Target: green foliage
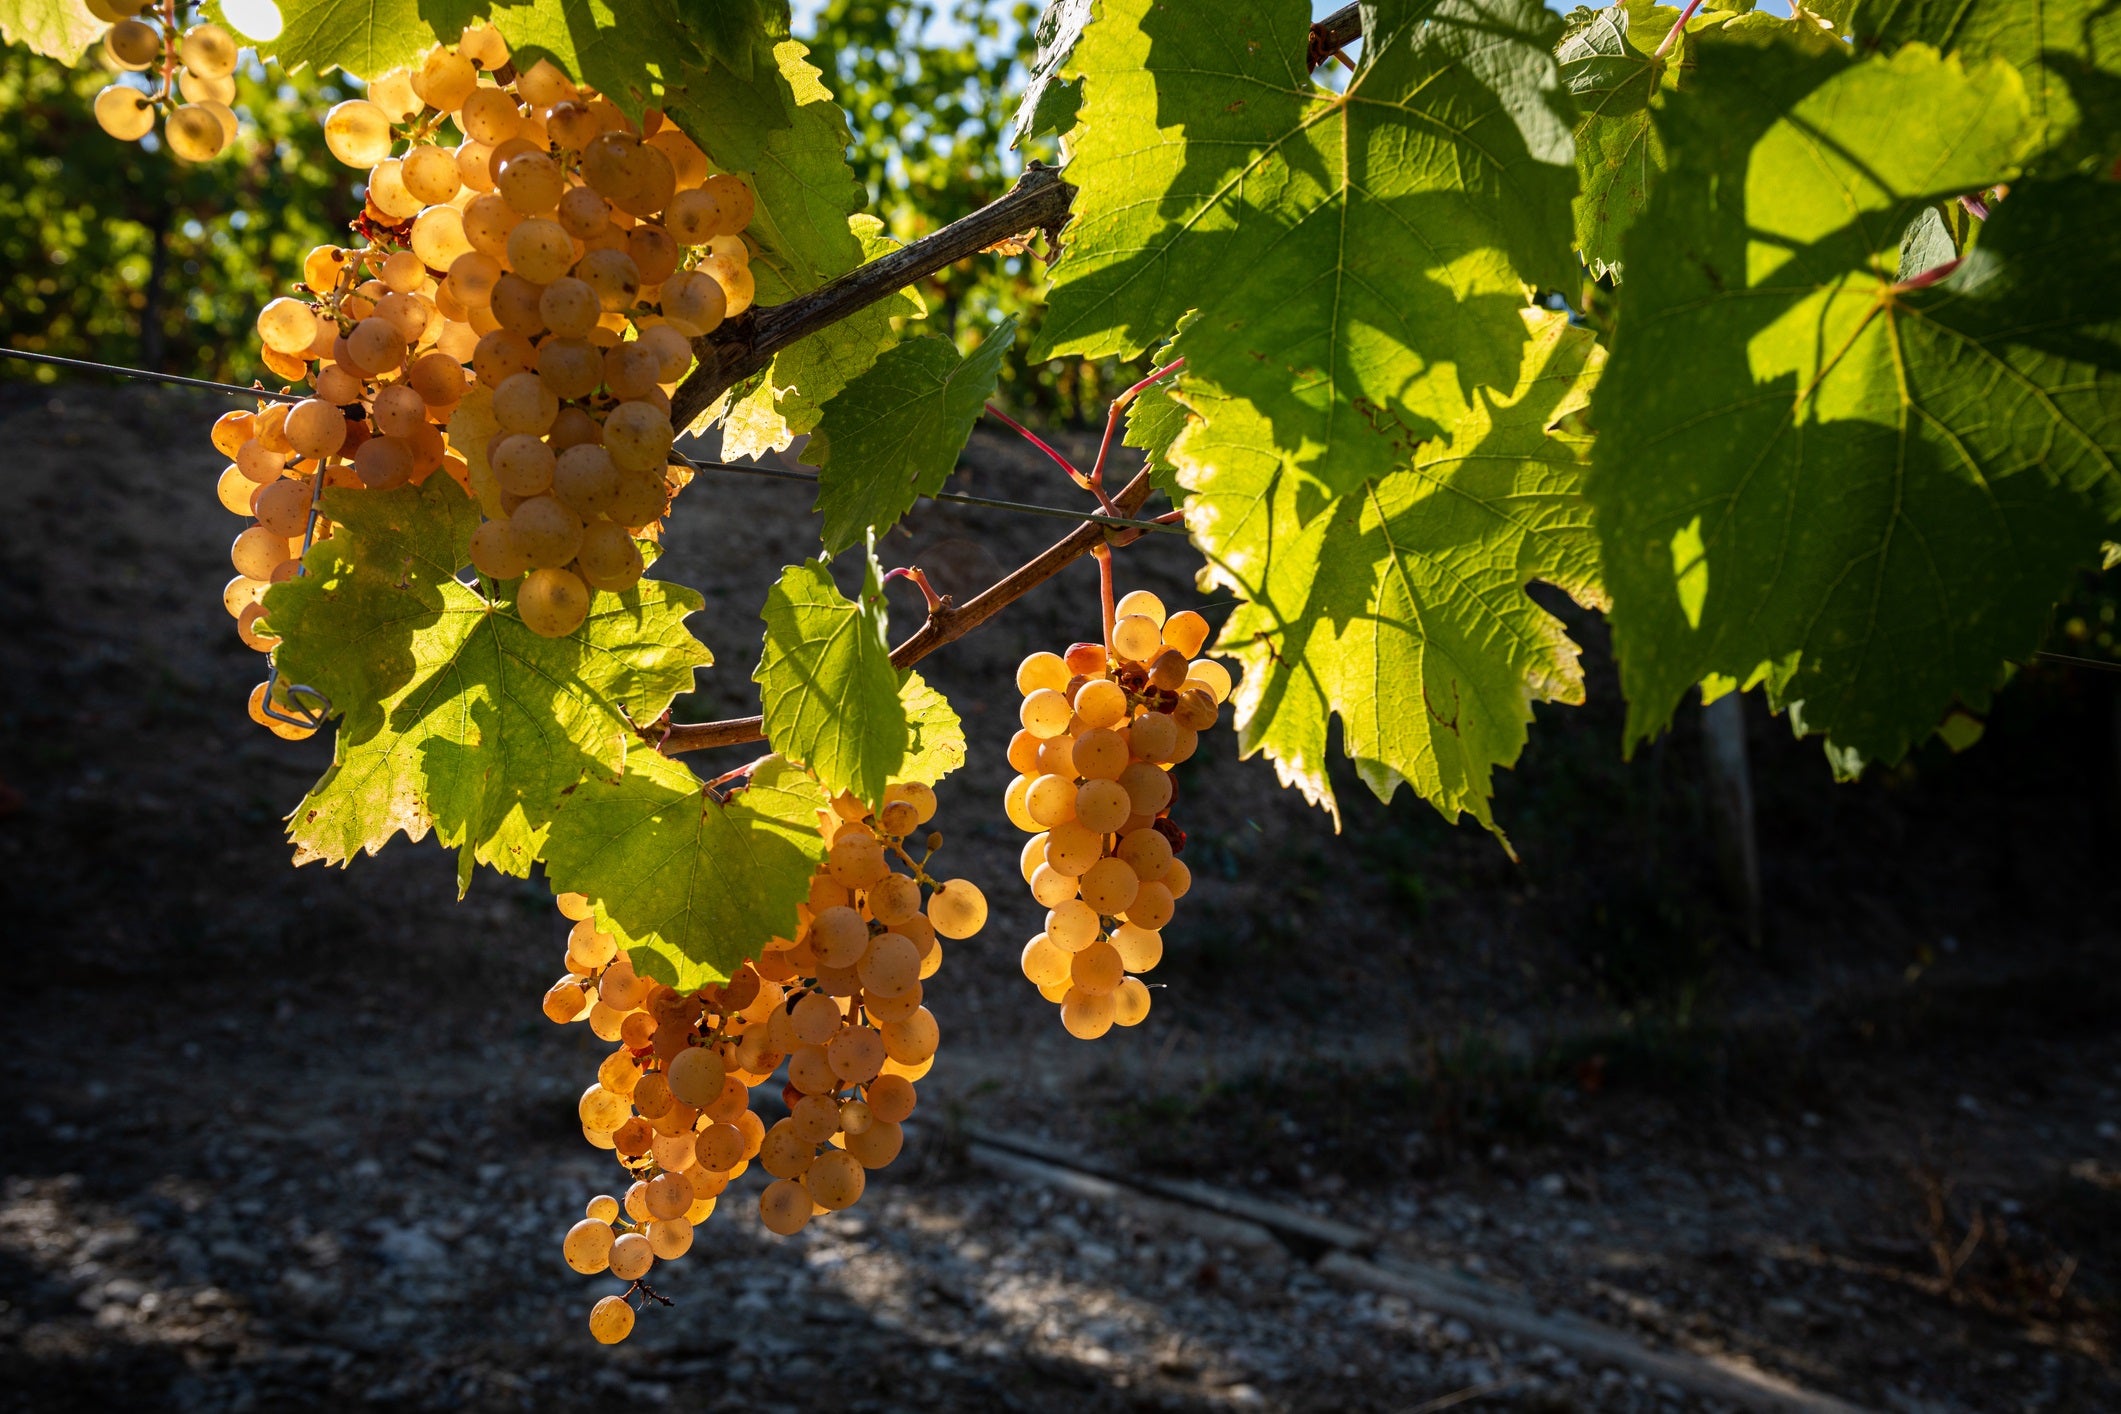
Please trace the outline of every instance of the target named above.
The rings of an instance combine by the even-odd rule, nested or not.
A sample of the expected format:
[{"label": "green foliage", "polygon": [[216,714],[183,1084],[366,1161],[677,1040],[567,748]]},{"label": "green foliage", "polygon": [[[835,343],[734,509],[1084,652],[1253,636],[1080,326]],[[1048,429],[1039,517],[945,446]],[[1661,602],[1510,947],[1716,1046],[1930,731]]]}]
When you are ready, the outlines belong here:
[{"label": "green foliage", "polygon": [[316,121],[324,106],[344,94],[337,80],[320,83],[306,75],[270,83],[249,64],[238,69],[240,133],[230,151],[206,164],[179,163],[161,144],[116,142],[98,129],[90,107],[94,93],[112,78],[92,66],[71,70],[18,46],[0,49],[0,336],[9,346],[242,382],[270,376],[256,360],[253,321],[309,247],[332,239],[356,209],[347,175],[326,153]]},{"label": "green foliage", "polygon": [[[793,121],[767,134],[747,164],[726,149],[726,129],[703,128],[690,133],[718,163],[747,177],[757,197],[757,214],[749,232],[762,248],[751,264],[760,304],[780,303],[814,289],[882,252],[883,245],[866,242],[877,230],[857,216],[865,197],[844,157],[848,139],[845,116],[821,82],[804,45],[791,39],[774,47],[780,73],[760,83],[776,83]],[[815,425],[821,408],[896,339],[895,323],[919,309],[913,296],[898,293],[782,350],[757,386],[733,402],[724,424],[724,454],[744,457],[782,448]]]},{"label": "green foliage", "polygon": [[108,27],[87,10],[80,0],[0,0],[0,41],[19,46],[68,66],[75,65]]},{"label": "green foliage", "polygon": [[269,620],[285,639],[275,659],[287,679],[322,690],[342,716],[332,766],[290,817],[298,861],[348,862],[357,852],[374,853],[400,831],[417,840],[433,829],[440,844],[460,851],[460,881],[468,881],[473,860],[522,876],[539,855],[561,800],[585,775],[617,776],[636,742],[632,721],[653,721],[711,657],[682,624],[703,602],[693,591],[648,580],[623,594],[594,593],[587,622],[566,639],[541,639],[522,624],[507,597],[493,599],[454,578],[479,519],[476,507],[449,477],[436,474],[420,487],[328,492],[324,507],[338,530],[311,548],[302,576],[274,587],[265,598]]},{"label": "green foliage", "polygon": [[1041,14],[1036,31],[1037,50],[1014,121],[1013,146],[1045,134],[1066,134],[1075,124],[1081,104],[1081,80],[1062,77],[1062,71],[1093,14],[1093,0],[1053,0]]},{"label": "green foliage", "polygon": [[2012,660],[2037,647],[2049,607],[2097,550],[2116,502],[2121,403],[2116,363],[2112,188],[2020,184],[1951,278],[1924,288],[1900,288],[1903,234],[1934,202],[2011,179],[2024,154],[2029,110],[2019,74],[1999,61],[1966,68],[1920,45],[1871,61],[1720,45],[1702,52],[1697,84],[1656,116],[1673,161],[1627,243],[1629,278],[1611,364],[1591,410],[1599,433],[1592,484],[1634,741],[1661,729],[1685,691],[1762,682],[1799,731],[1825,733],[1839,764],[1898,759],[1960,703],[1978,713]]},{"label": "green foliage", "polygon": [[812,873],[826,851],[815,820],[829,800],[816,781],[776,756],[755,766],[748,785],[725,803],[682,765],[648,751],[635,751],[618,779],[590,776],[569,794],[553,824],[544,867],[554,890],[579,892],[596,901],[597,926],[620,943],[638,972],[684,991],[724,980],[775,936],[791,936]]},{"label": "green foliage", "polygon": [[864,583],[859,597],[851,600],[840,593],[824,559],[788,567],[765,601],[765,644],[753,679],[759,683],[767,738],[777,752],[811,771],[833,795],[845,791],[872,805],[880,805],[884,787],[903,764],[908,732],[898,673],[889,660],[886,613],[880,573],[872,555],[864,554]]},{"label": "green foliage", "polygon": [[827,554],[835,554],[897,524],[918,497],[941,490],[995,386],[1002,360],[1015,342],[1014,319],[1004,321],[971,355],[961,358],[950,341],[931,336],[910,339],[886,351],[868,371],[848,385],[824,410],[802,459],[821,469],[816,509],[824,521],[822,534]]},{"label": "green foliage", "polygon": [[1154,486],[1176,504],[1182,501],[1185,493],[1178,480],[1177,471],[1169,456],[1170,447],[1187,425],[1187,409],[1172,396],[1166,384],[1160,383],[1140,393],[1127,411],[1123,445],[1144,451]]},{"label": "green foliage", "polygon": [[927,683],[917,672],[907,670],[899,694],[909,728],[903,760],[891,777],[891,783],[915,783],[932,785],[965,763],[967,748],[961,722],[945,696]]},{"label": "green foliage", "polygon": [[2034,140],[2048,151],[2045,166],[2078,167],[2121,151],[2121,78],[2114,71],[2121,58],[2121,10],[2106,0],[1914,0],[1862,0],[1855,7],[1851,29],[1859,48],[1892,51],[1911,41],[1928,44],[1971,63],[1992,57],[2006,60],[2021,72],[2030,102]]},{"label": "green foliage", "polygon": [[1466,811],[1491,828],[1492,768],[1516,760],[1535,701],[1581,702],[1584,691],[1575,648],[1557,621],[1522,592],[1530,580],[1544,580],[1586,604],[1599,603],[1595,544],[1581,488],[1584,437],[1555,430],[1583,405],[1602,356],[1587,330],[1571,328],[1564,316],[1527,313],[1527,357],[1510,396],[1484,392],[1443,441],[1427,443],[1409,466],[1341,493],[1275,454],[1267,429],[1238,402],[1195,398],[1202,417],[1172,449],[1188,490],[1187,524],[1209,560],[1210,577],[1243,597],[1219,636],[1219,648],[1245,668],[1234,698],[1242,752],[1266,751],[1284,782],[1338,814],[1326,768],[1330,719],[1339,714],[1343,746],[1365,783],[1387,801],[1404,781],[1451,819]]},{"label": "green foliage", "polygon": [[1342,95],[1316,86],[1305,68],[1310,7],[1299,0],[1245,0],[1208,9],[1114,0],[1085,32],[1068,69],[1085,79],[1084,110],[1071,139],[1070,177],[1080,188],[1067,258],[1058,266],[1039,352],[1135,357],[1197,310],[1173,348],[1189,360],[1181,387],[1244,400],[1270,444],[1336,493],[1401,468],[1418,443],[1448,430],[1469,410],[1474,386],[1513,386],[1524,342],[1525,285],[1574,286],[1568,231],[1576,172],[1548,42],[1559,21],[1531,0],[1399,0],[1370,8],[1362,64]]}]

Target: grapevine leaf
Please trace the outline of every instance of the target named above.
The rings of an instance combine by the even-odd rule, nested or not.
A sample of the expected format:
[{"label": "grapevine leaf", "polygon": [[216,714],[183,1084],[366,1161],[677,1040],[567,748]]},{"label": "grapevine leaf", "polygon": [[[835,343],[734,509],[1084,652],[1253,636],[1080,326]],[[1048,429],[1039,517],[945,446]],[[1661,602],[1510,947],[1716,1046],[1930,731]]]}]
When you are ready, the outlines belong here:
[{"label": "grapevine leaf", "polygon": [[1169,455],[1171,446],[1187,425],[1187,409],[1172,396],[1167,384],[1160,383],[1142,391],[1128,410],[1122,444],[1144,450],[1153,485],[1175,504],[1182,504],[1185,493]]},{"label": "grapevine leaf", "polygon": [[361,851],[375,853],[399,830],[418,840],[432,827],[440,843],[510,874],[527,874],[563,792],[586,772],[617,773],[634,736],[630,722],[656,718],[711,657],[682,624],[703,602],[688,589],[647,580],[624,594],[596,593],[585,625],[565,639],[543,639],[524,627],[507,598],[492,600],[453,578],[478,520],[477,509],[453,480],[434,475],[421,486],[385,491],[329,490],[323,504],[337,531],[311,548],[303,575],[273,588],[264,601],[275,632],[284,638],[275,660],[286,680],[316,687],[343,713],[332,766],[290,817],[298,861],[346,862]]},{"label": "grapevine leaf", "polygon": [[872,805],[881,804],[882,790],[904,763],[909,728],[898,675],[889,658],[882,585],[873,555],[864,554],[864,587],[858,599],[845,598],[834,583],[827,560],[811,561],[788,567],[766,599],[764,648],[753,678],[759,684],[766,736],[776,751],[810,770],[831,793],[847,792]]},{"label": "grapevine leaf", "polygon": [[1081,80],[1062,78],[1062,71],[1092,16],[1094,0],[1048,0],[1036,28],[1037,50],[1026,87],[1013,122],[1012,149],[1046,133],[1065,134],[1074,126],[1081,102]]},{"label": "grapevine leaf", "polygon": [[1993,57],[2011,63],[2022,75],[2031,107],[2034,146],[2052,151],[2049,165],[2074,166],[2093,156],[2113,157],[2121,143],[2121,13],[2109,0],[1940,0],[1864,0],[1856,7],[1851,26],[1858,48],[1891,52],[1912,41],[1931,45],[1970,64]]},{"label": "grapevine leaf", "polygon": [[80,0],[0,0],[0,41],[19,45],[71,67],[76,64],[109,26],[95,17]]},{"label": "grapevine leaf", "polygon": [[[743,173],[753,183],[758,209],[748,233],[760,248],[751,263],[759,305],[779,304],[810,291],[890,248],[874,218],[857,217],[867,198],[844,155],[850,138],[845,116],[806,59],[808,48],[792,39],[774,47],[792,122],[766,136],[747,162],[728,152],[716,129],[688,130],[718,164]],[[781,449],[815,426],[822,406],[874,363],[881,351],[896,341],[894,322],[920,313],[918,301],[901,291],[796,342],[776,356],[760,388],[733,404],[724,426],[724,455],[746,458]]]},{"label": "grapevine leaf", "polygon": [[967,746],[960,720],[946,697],[916,673],[908,669],[898,693],[910,729],[903,762],[891,775],[891,783],[909,782],[932,785],[965,763]]},{"label": "grapevine leaf", "polygon": [[1565,315],[1526,311],[1526,357],[1507,397],[1485,389],[1442,441],[1426,443],[1413,464],[1340,495],[1274,453],[1242,404],[1195,398],[1194,422],[1172,450],[1188,489],[1187,524],[1209,561],[1209,575],[1243,599],[1219,635],[1217,650],[1244,666],[1234,698],[1242,752],[1266,751],[1284,782],[1339,815],[1325,767],[1330,719],[1339,714],[1343,746],[1364,782],[1385,800],[1405,781],[1449,819],[1468,812],[1491,829],[1492,769],[1517,759],[1535,701],[1581,702],[1584,692],[1577,651],[1560,624],[1523,591],[1537,578],[1589,605],[1601,602],[1588,507],[1580,494],[1583,438],[1552,430],[1583,406],[1602,355],[1588,329],[1571,328]]},{"label": "grapevine leaf", "polygon": [[1569,237],[1575,161],[1549,44],[1560,22],[1534,0],[1384,0],[1367,8],[1363,60],[1341,95],[1315,85],[1305,67],[1311,8],[1301,0],[1236,0],[1212,7],[1109,0],[1070,61],[1087,85],[1067,172],[1080,191],[1037,355],[1136,356],[1191,309],[1200,313],[1174,345],[1189,361],[1184,380],[1250,403],[1279,445],[1333,491],[1349,491],[1406,463],[1416,442],[1446,432],[1468,408],[1471,386],[1513,384],[1522,354],[1527,283],[1566,287],[1578,277]]},{"label": "grapevine leaf", "polygon": [[934,335],[911,339],[886,350],[868,370],[853,380],[824,408],[800,459],[820,469],[820,486],[814,510],[823,517],[823,540],[827,554],[836,554],[897,523],[919,498],[942,488],[996,384],[1003,359],[1015,340],[1016,323],[1007,317],[971,355],[960,357],[951,341]]},{"label": "grapevine leaf", "polygon": [[638,972],[684,991],[726,979],[774,936],[791,936],[812,873],[826,852],[815,815],[829,803],[818,783],[776,755],[757,764],[747,786],[724,804],[687,767],[649,751],[631,754],[621,777],[590,776],[572,789],[553,822],[544,867],[554,889],[578,892],[594,900],[598,927],[619,942]]},{"label": "grapevine leaf", "polygon": [[1903,233],[1924,206],[2013,177],[2029,112],[2021,79],[2001,61],[1968,68],[1913,44],[1886,61],[1733,46],[1703,51],[1699,84],[1658,114],[1673,161],[1627,243],[1630,278],[1611,363],[1592,407],[1599,432],[1591,481],[1633,743],[1661,730],[1688,689],[1762,684],[1799,733],[1823,733],[1843,770],[1862,758],[1897,760],[1960,703],[1979,714],[2010,659],[2030,653],[2074,566],[2092,559],[2120,500],[2121,394],[2114,335],[2121,324],[2109,273],[2117,259],[2115,200],[2102,190],[2020,183],[1955,275],[1927,288],[1898,288]]}]

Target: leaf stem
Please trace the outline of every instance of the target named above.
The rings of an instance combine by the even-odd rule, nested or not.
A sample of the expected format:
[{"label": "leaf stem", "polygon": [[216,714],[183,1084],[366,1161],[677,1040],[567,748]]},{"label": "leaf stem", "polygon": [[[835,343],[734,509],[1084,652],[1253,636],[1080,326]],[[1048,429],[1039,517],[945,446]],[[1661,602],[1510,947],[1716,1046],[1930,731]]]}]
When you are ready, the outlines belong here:
[{"label": "leaf stem", "polygon": [[1674,45],[1682,34],[1687,24],[1701,4],[1703,0],[1689,0],[1677,20],[1653,53],[1653,58],[1663,58]]},{"label": "leaf stem", "polygon": [[1103,639],[1108,662],[1114,661],[1113,637],[1116,615],[1116,599],[1111,544],[1099,543],[1090,552],[1097,558],[1100,574],[1100,587]]},{"label": "leaf stem", "polygon": [[[922,627],[894,648],[890,656],[893,666],[903,670],[974,629],[1099,546],[1107,545],[1114,532],[1100,521],[1085,521],[1056,543],[962,606],[946,604],[932,611]],[[704,723],[655,723],[639,730],[643,741],[667,755],[764,740],[763,719],[757,715]],[[1147,470],[1143,470],[1112,498],[1116,515],[1135,516],[1153,490]]]},{"label": "leaf stem", "polygon": [[1138,395],[1159,380],[1184,366],[1183,357],[1152,371],[1114,399],[1109,410],[1107,424],[1096,460],[1087,482],[1089,489],[1101,491],[1105,467],[1122,411],[1129,407]]},{"label": "leaf stem", "polygon": [[944,603],[944,598],[935,591],[924,571],[916,566],[904,566],[895,568],[885,573],[882,578],[884,583],[900,578],[905,578],[916,584],[925,597],[928,609],[931,613]]}]

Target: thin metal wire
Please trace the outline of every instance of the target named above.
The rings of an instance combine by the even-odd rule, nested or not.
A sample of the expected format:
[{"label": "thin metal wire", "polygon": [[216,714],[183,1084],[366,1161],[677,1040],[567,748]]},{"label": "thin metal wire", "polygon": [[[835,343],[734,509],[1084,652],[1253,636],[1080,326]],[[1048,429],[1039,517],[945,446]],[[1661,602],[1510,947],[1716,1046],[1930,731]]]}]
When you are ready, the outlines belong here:
[{"label": "thin metal wire", "polygon": [[0,355],[31,362],[98,372],[144,381],[160,382],[226,393],[247,398],[262,398],[291,402],[304,400],[304,394],[251,387],[46,354],[0,346]]},{"label": "thin metal wire", "polygon": [[[60,357],[0,346],[0,355],[28,361],[221,392],[245,398],[263,398],[291,402],[304,400],[303,394],[229,384],[85,360]],[[922,498],[1077,521],[1086,520],[1119,528],[1159,533],[1186,534],[1181,527],[1109,516],[1099,513],[950,492],[937,492]],[[710,470],[816,485],[817,475],[778,468],[679,457],[681,463],[695,470]]]}]

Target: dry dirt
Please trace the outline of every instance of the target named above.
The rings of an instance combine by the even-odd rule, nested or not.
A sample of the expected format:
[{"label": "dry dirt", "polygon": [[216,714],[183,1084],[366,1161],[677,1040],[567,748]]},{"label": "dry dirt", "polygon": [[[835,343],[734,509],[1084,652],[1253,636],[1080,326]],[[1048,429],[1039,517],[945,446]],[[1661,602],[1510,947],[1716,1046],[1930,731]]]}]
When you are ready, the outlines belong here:
[{"label": "dry dirt", "polygon": [[[1197,1177],[1386,1231],[1390,1248],[1676,1348],[1727,1352],[1858,1405],[1891,1410],[2113,1409],[2121,1259],[2121,1030],[2116,1030],[2114,684],[2064,672],[2027,673],[1977,749],[1836,788],[1817,753],[1762,716],[1751,724],[1769,900],[1763,947],[1747,946],[1718,885],[1691,725],[1624,764],[1612,670],[1597,620],[1569,611],[1591,663],[1593,707],[1541,711],[1532,748],[1498,793],[1519,856],[1403,797],[1387,809],[1342,779],[1343,834],[1219,734],[1181,778],[1197,891],[1183,903],[1148,1024],[1089,1047],[1070,1041],[1013,964],[1032,917],[999,803],[1017,657],[1083,635],[1096,601],[1087,561],[923,668],[965,715],[974,757],[941,791],[949,860],[988,889],[995,917],[928,988],[946,1043],[921,1105],[926,1137],[855,1209],[784,1242],[758,1227],[744,1181],[658,1288],[676,1300],[615,1353],[591,1344],[582,1317],[605,1286],[563,1268],[558,1235],[612,1171],[578,1141],[571,1104],[596,1062],[594,1039],[538,1016],[560,938],[543,886],[481,876],[460,905],[442,853],[402,842],[344,872],[290,868],[278,820],[328,757],[325,743],[281,744],[245,721],[242,695],[263,673],[217,604],[233,522],[215,506],[204,428],[221,404],[156,391],[0,386],[0,886],[16,989],[0,1054],[0,1409],[1428,1409],[1715,1409],[1686,1392],[1325,1281],[1296,1253],[1222,1247],[1118,1209],[1011,1184],[963,1163],[962,1124],[1040,1136],[1124,1168]],[[661,572],[707,594],[695,627],[718,657],[680,716],[751,711],[757,608],[771,575],[814,545],[801,487],[715,476],[686,494]],[[972,591],[1058,534],[1061,524],[931,504],[884,547],[957,593]],[[982,433],[957,484],[975,492],[1072,505],[1077,496],[1039,460]],[[1173,536],[1123,552],[1123,579],[1191,603],[1190,550]]]}]

